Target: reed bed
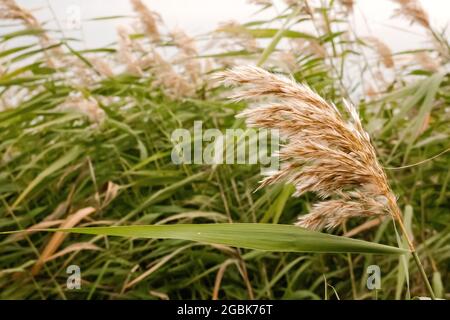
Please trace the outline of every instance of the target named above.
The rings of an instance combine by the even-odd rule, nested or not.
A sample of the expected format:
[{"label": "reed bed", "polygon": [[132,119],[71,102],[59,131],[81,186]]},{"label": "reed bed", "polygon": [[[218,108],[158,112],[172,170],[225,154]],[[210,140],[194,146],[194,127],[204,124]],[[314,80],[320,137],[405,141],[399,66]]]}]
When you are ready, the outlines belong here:
[{"label": "reed bed", "polygon": [[[395,1],[397,18],[421,29],[427,40],[423,47],[407,52],[395,52],[376,34],[359,34],[354,28],[352,15],[358,14],[358,1],[287,1],[282,13],[273,9],[271,1],[255,1],[255,10],[273,10],[273,19],[245,22],[224,22],[200,40],[181,30],[169,30],[161,17],[142,0],[130,0],[134,23],[118,25],[116,43],[104,48],[76,50],[73,41],[49,30],[30,11],[11,0],[1,0],[0,19],[5,28],[0,33],[0,231],[16,230],[21,232],[0,236],[0,299],[375,299],[410,299],[434,295],[438,298],[449,298],[450,177],[449,44],[445,31],[438,29],[417,0]],[[206,128],[228,129],[251,126],[280,129],[284,142],[280,152],[281,168],[261,181],[260,165],[175,165],[171,160],[173,130],[183,128],[194,131],[194,121],[201,120]],[[375,264],[382,269],[382,288],[375,293],[366,288],[366,267]],[[82,283],[81,290],[66,290],[66,268],[73,264],[81,266]],[[39,228],[81,228],[75,234],[38,232]],[[124,237],[107,237],[109,226],[121,226]],[[276,234],[297,237],[296,247],[290,247]],[[205,229],[203,238],[194,233],[205,224],[213,224],[214,232]],[[244,238],[246,229],[249,235],[272,231],[269,237]],[[234,237],[217,240],[218,233],[235,231]],[[366,254],[370,252],[400,253],[399,246],[409,254]],[[216,81],[239,87],[236,92]],[[332,247],[337,239],[345,242],[339,247]],[[348,237],[366,241],[362,244]]]}]

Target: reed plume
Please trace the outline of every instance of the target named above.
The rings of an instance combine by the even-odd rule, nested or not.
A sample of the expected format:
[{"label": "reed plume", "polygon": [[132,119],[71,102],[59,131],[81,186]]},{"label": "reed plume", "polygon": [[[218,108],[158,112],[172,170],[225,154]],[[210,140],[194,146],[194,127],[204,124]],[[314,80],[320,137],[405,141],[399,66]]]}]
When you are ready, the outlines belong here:
[{"label": "reed plume", "polygon": [[255,99],[268,101],[258,106],[248,108],[237,116],[245,119],[248,126],[261,128],[276,129],[287,142],[279,151],[281,167],[278,171],[273,172],[261,182],[261,187],[279,182],[292,183],[295,187],[294,196],[299,196],[306,192],[313,192],[322,198],[332,198],[314,204],[311,212],[299,218],[296,225],[311,229],[332,228],[353,217],[370,217],[390,214],[399,224],[432,299],[434,295],[418,256],[403,223],[401,212],[397,204],[395,196],[388,183],[386,175],[378,161],[368,133],[364,130],[356,108],[344,100],[343,106],[347,114],[346,118],[334,104],[328,102],[306,85],[297,83],[292,79],[272,74],[258,67],[250,66],[241,66],[221,73],[216,76],[221,83],[230,86],[242,86],[230,98],[234,100]]},{"label": "reed plume", "polygon": [[340,4],[345,8],[347,12],[352,13],[354,9],[354,4],[355,6],[354,0],[339,0]]},{"label": "reed plume", "polygon": [[301,39],[300,38],[296,39],[290,40],[294,52],[299,55],[314,55],[320,58],[324,59],[327,55],[327,51],[325,47],[316,39],[310,38],[312,39]]},{"label": "reed plume", "polygon": [[427,52],[418,52],[414,54],[414,60],[424,69],[431,72],[437,72],[440,68],[441,66],[440,59],[431,57]]},{"label": "reed plume", "polygon": [[114,77],[114,73],[109,63],[103,58],[98,56],[94,56],[94,57],[89,58],[89,62],[93,65],[94,69],[103,76],[111,78]]},{"label": "reed plume", "polygon": [[143,72],[139,64],[139,60],[134,56],[133,49],[133,43],[130,37],[130,28],[120,24],[117,28],[118,40],[118,56],[119,60],[125,64],[128,72],[136,76],[142,76]]},{"label": "reed plume", "polygon": [[62,60],[64,53],[59,46],[51,47],[56,44],[50,37],[46,31],[41,24],[31,12],[20,6],[13,0],[0,0],[0,19],[11,20],[16,20],[21,21],[24,26],[29,29],[34,30],[39,32],[36,35],[42,48],[45,49],[44,52],[48,66],[55,68],[58,64],[58,60]]},{"label": "reed plume", "polygon": [[153,71],[155,78],[153,85],[156,87],[161,87],[166,95],[176,100],[181,98],[193,96],[195,93],[195,85],[176,72],[175,68],[173,66],[170,62],[166,60],[154,50],[151,57],[152,59],[151,65],[153,66]]},{"label": "reed plume", "polygon": [[141,0],[130,0],[131,4],[134,10],[138,15],[142,25],[145,32],[153,41],[159,41],[161,37],[157,24],[156,18],[160,18],[157,14],[149,9]]},{"label": "reed plume", "polygon": [[297,225],[312,229],[332,228],[337,226],[348,218],[361,216],[366,217],[391,214],[396,218],[400,214],[396,203],[396,199],[388,184],[386,176],[376,157],[375,150],[371,143],[369,136],[364,130],[356,110],[351,104],[343,103],[349,116],[347,121],[334,104],[329,103],[308,87],[281,76],[277,76],[257,67],[245,66],[226,71],[219,76],[226,84],[245,86],[231,97],[236,100],[273,97],[270,102],[261,106],[249,108],[240,113],[238,117],[246,118],[247,124],[252,127],[278,129],[287,142],[280,150],[279,155],[282,165],[280,169],[264,179],[260,187],[280,182],[292,183],[296,188],[295,196],[299,196],[309,191],[314,192],[322,198],[334,198],[315,204],[309,214],[299,218]]},{"label": "reed plume", "polygon": [[176,58],[176,62],[180,62],[185,70],[185,74],[194,85],[198,84],[201,78],[202,67],[199,60],[197,58],[199,55],[198,51],[196,47],[194,39],[188,36],[185,32],[180,29],[177,29],[171,33],[174,44],[179,50],[178,54]]},{"label": "reed plume", "polygon": [[373,46],[374,50],[376,51],[379,56],[381,61],[386,68],[393,68],[394,66],[394,61],[392,56],[392,52],[388,45],[378,38],[376,37],[368,36],[370,37],[365,37],[364,40]]},{"label": "reed plume", "polygon": [[0,0],[0,7],[1,8],[0,15],[0,19],[20,20],[27,26],[34,29],[41,29],[41,26],[37,19],[33,15],[33,14],[24,8],[20,6],[13,0]]},{"label": "reed plume", "polygon": [[72,92],[66,99],[58,108],[63,111],[67,111],[78,112],[84,114],[95,127],[102,123],[106,117],[104,110],[100,107],[98,103],[95,99],[91,97],[87,98],[83,97],[81,93],[77,92]]},{"label": "reed plume", "polygon": [[402,16],[408,19],[413,23],[417,23],[424,27],[428,29],[430,28],[430,23],[428,14],[423,8],[418,0],[392,0],[400,5],[400,6],[395,12],[397,16]]}]

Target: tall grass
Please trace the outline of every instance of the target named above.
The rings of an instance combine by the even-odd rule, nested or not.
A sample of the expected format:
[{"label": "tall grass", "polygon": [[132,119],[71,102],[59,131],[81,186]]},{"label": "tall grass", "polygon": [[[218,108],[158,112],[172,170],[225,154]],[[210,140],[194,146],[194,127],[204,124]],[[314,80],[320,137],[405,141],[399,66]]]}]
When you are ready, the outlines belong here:
[{"label": "tall grass", "polygon": [[[294,199],[292,186],[276,184],[256,191],[260,177],[257,165],[174,165],[169,157],[172,149],[171,132],[178,128],[193,129],[194,120],[202,120],[205,127],[222,129],[245,126],[234,117],[246,107],[245,102],[231,103],[224,98],[230,94],[210,79],[216,72],[235,65],[257,64],[276,73],[291,75],[298,82],[306,83],[328,101],[350,100],[356,106],[403,212],[405,223],[437,297],[448,297],[449,227],[449,133],[449,45],[444,32],[435,28],[421,8],[400,1],[398,13],[422,28],[430,44],[416,51],[391,53],[375,35],[360,35],[353,27],[349,2],[302,1],[293,3],[267,20],[224,24],[204,39],[193,39],[180,30],[167,30],[154,12],[139,1],[132,1],[139,25],[134,29],[127,24],[118,28],[117,42],[108,47],[76,50],[73,39],[67,39],[51,32],[29,12],[9,1],[2,2],[2,24],[9,26],[1,31],[0,104],[0,230],[30,230],[0,237],[0,298],[174,299],[247,298],[306,299],[372,299],[372,293],[365,286],[367,265],[376,264],[382,269],[382,289],[378,293],[378,299],[402,299],[429,295],[408,255],[369,255],[357,250],[338,253],[302,253],[261,251],[259,247],[218,241],[187,242],[195,238],[161,236],[151,239],[81,234],[59,235],[31,230],[51,228],[160,225],[162,229],[212,223],[258,223],[293,224],[299,216],[307,213],[318,199],[311,192]],[[359,218],[340,223],[332,233],[393,246],[404,243],[388,220]],[[72,264],[80,265],[83,279],[81,291],[66,291],[66,267]],[[260,10],[273,10],[269,3]],[[336,290],[323,290],[324,286],[331,286]]]}]

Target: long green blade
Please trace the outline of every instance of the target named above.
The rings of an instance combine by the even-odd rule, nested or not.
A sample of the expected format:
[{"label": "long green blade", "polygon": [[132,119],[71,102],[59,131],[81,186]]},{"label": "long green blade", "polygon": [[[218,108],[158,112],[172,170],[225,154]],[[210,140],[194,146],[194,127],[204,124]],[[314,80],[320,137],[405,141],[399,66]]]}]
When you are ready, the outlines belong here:
[{"label": "long green blade", "polygon": [[59,231],[88,234],[117,236],[147,238],[188,240],[206,243],[227,245],[237,247],[267,251],[290,252],[315,252],[338,253],[350,252],[380,254],[405,254],[406,250],[380,244],[307,230],[291,225],[269,224],[237,223],[233,224],[188,224],[166,225],[145,225],[102,227],[93,227],[52,230]]}]

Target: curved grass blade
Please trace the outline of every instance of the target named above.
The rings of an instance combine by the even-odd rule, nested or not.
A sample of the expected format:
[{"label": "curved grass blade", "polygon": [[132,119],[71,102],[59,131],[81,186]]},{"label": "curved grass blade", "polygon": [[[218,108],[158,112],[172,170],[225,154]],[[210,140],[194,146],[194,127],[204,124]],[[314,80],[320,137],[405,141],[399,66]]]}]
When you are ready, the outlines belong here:
[{"label": "curved grass blade", "polygon": [[268,251],[287,252],[308,252],[341,253],[351,252],[360,253],[385,254],[405,254],[407,250],[380,244],[308,230],[291,225],[246,223],[222,224],[188,224],[166,225],[137,225],[131,226],[97,227],[62,229],[52,229],[46,231],[61,231],[75,233],[143,238],[176,239],[194,241],[206,243],[227,245],[235,247]]}]

